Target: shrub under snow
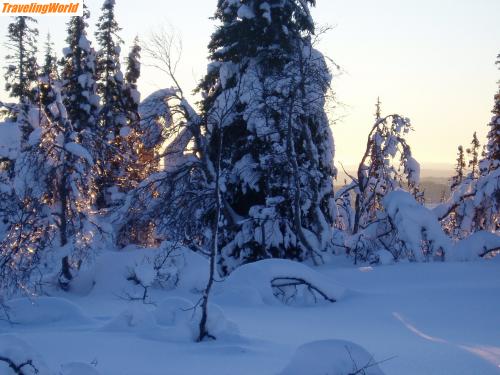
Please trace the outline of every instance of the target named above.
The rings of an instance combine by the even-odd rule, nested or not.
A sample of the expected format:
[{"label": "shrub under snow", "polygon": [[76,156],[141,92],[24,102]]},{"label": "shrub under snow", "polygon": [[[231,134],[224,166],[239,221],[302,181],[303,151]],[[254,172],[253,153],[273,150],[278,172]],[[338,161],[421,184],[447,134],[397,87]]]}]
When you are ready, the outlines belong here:
[{"label": "shrub under snow", "polygon": [[[122,312],[105,325],[101,330],[109,332],[132,332],[142,337],[158,340],[173,341],[192,341],[196,340],[198,334],[201,312],[200,308],[190,301],[186,299],[175,297],[165,299],[158,304],[157,308],[151,311],[143,304],[134,305]],[[238,329],[235,323],[228,320],[220,307],[214,304],[209,304],[208,308],[209,312],[208,316],[207,327],[212,335],[218,338],[225,337],[233,337],[238,335]]]},{"label": "shrub under snow", "polygon": [[456,261],[467,261],[477,259],[481,257],[493,256],[500,253],[500,236],[494,234],[490,232],[479,231],[460,241],[456,244],[448,259]]},{"label": "shrub under snow", "polygon": [[373,375],[383,375],[383,373],[377,365],[376,359],[360,346],[351,342],[338,340],[325,340],[307,343],[299,347],[296,351],[290,362],[286,367],[279,375],[348,375],[352,374]]},{"label": "shrub under snow", "polygon": [[247,304],[278,304],[282,303],[297,306],[311,305],[325,301],[334,302],[344,295],[344,289],[332,280],[309,267],[301,263],[288,260],[276,259],[268,259],[244,265],[238,268],[226,279],[221,288],[221,292],[218,298],[233,299],[237,294],[241,295],[238,301]]},{"label": "shrub under snow", "polygon": [[29,375],[53,375],[39,355],[25,342],[15,336],[9,335],[0,335],[0,374],[5,375],[16,375],[20,374]]}]

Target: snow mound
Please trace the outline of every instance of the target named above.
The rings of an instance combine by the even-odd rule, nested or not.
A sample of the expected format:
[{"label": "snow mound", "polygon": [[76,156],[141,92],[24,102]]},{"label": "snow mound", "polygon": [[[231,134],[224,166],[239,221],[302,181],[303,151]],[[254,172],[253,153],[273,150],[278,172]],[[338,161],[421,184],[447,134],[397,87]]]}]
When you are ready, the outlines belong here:
[{"label": "snow mound", "polygon": [[387,265],[394,264],[394,256],[388,251],[384,249],[381,249],[375,253],[376,259],[378,259],[378,264],[383,265]]},{"label": "snow mound", "polygon": [[219,287],[217,299],[231,303],[235,303],[244,305],[263,304],[275,305],[281,303],[298,306],[314,305],[323,301],[334,302],[343,296],[345,289],[326,276],[301,263],[279,259],[268,259],[244,265],[235,270]]},{"label": "snow mound", "polygon": [[[7,303],[9,317],[11,322],[15,324],[28,325],[41,325],[58,323],[75,324],[89,323],[90,319],[86,317],[79,307],[71,302],[61,298],[49,297],[39,297],[32,300],[25,298],[21,298],[12,300]],[[4,316],[2,318],[6,320],[8,318]]]},{"label": "snow mound", "polygon": [[207,285],[209,269],[208,264],[208,260],[200,254],[192,251],[186,248],[182,253],[182,257],[176,261],[180,270],[178,288],[186,290],[195,293],[201,293]]},{"label": "snow mound", "polygon": [[[208,303],[208,310],[207,329],[209,333],[218,339],[235,337],[239,335],[238,326],[233,322],[227,319],[221,307],[215,304]],[[195,311],[194,319],[191,319],[190,324],[193,339],[197,338],[199,330],[199,323],[201,319],[201,309],[198,307]]]},{"label": "snow mound", "polygon": [[[133,285],[127,279],[135,266],[140,265],[151,256],[153,252],[147,254],[144,250],[140,251],[136,250],[132,251],[125,250],[120,252],[111,251],[102,253],[97,259],[92,268],[80,273],[73,283],[78,289],[91,291],[91,294],[95,296],[108,297],[119,295],[125,291],[129,292]],[[83,286],[88,283],[87,287]]]},{"label": "snow mound", "polygon": [[172,297],[164,300],[159,304],[157,308],[153,313],[157,323],[164,326],[173,326],[180,322],[188,322],[193,317],[194,309],[193,303],[187,299]]},{"label": "snow mound", "polygon": [[[500,252],[500,236],[494,234],[490,232],[480,231],[473,234],[457,243],[454,248],[453,251],[448,254],[447,259],[454,261],[464,261],[475,260],[479,257],[487,255],[490,250],[497,249],[496,253]],[[495,253],[491,253],[492,257]]]},{"label": "snow mound", "polygon": [[[44,362],[38,354],[28,344],[16,337],[11,335],[0,335],[0,357],[10,360],[16,367],[31,361],[31,365],[27,364],[21,368],[22,374],[27,375],[54,375],[49,370]],[[0,374],[5,375],[15,375],[21,373],[13,371],[13,370],[6,361],[0,359]]]},{"label": "snow mound", "polygon": [[[175,288],[186,291],[198,293],[205,287],[208,277],[208,267],[206,259],[186,248],[180,247],[172,252],[165,263],[161,255],[168,251],[169,244],[165,244],[156,249],[144,249],[133,246],[119,251],[102,252],[91,269],[81,272],[72,283],[73,290],[81,292],[80,294],[89,294],[106,298],[116,298],[117,295],[123,298],[141,298],[144,293],[143,285],[152,289],[171,289]],[[141,282],[143,286],[137,285],[137,280]],[[136,281],[130,279],[135,276]],[[161,267],[157,266],[161,262]]]},{"label": "snow mound", "polygon": [[[178,335],[188,335],[191,340],[196,340],[199,332],[199,325],[201,318],[201,310],[199,306],[195,307],[193,303],[187,300],[180,298],[167,298],[159,304],[154,314],[157,323],[162,326],[167,326],[174,329]],[[209,303],[208,308],[208,313],[207,328],[210,334],[218,338],[238,336],[239,331],[237,325],[233,322],[227,319],[223,311],[218,305]]]},{"label": "snow mound", "polygon": [[100,375],[100,374],[95,368],[90,365],[83,363],[69,363],[61,366],[61,371],[62,369],[61,375]]},{"label": "snow mound", "polygon": [[145,305],[133,305],[125,310],[115,317],[102,328],[103,331],[135,331],[142,332],[154,330],[158,327],[151,312],[146,309]]},{"label": "snow mound", "polygon": [[290,362],[286,367],[279,375],[342,375],[353,374],[376,375],[383,375],[383,373],[376,364],[376,360],[364,349],[358,345],[347,341],[335,340],[324,340],[311,342],[300,346],[296,351]]},{"label": "snow mound", "polygon": [[[201,318],[201,310],[199,306],[195,306],[191,301],[182,298],[173,297],[163,300],[154,311],[149,311],[147,305],[135,305],[125,310],[111,320],[101,328],[102,331],[113,332],[131,332],[141,337],[148,339],[167,341],[193,341],[197,339],[199,331],[199,325]],[[228,320],[220,307],[214,304],[209,304],[208,309],[208,315],[207,326],[209,333],[218,338],[225,338],[236,337],[239,332],[236,324]]]}]

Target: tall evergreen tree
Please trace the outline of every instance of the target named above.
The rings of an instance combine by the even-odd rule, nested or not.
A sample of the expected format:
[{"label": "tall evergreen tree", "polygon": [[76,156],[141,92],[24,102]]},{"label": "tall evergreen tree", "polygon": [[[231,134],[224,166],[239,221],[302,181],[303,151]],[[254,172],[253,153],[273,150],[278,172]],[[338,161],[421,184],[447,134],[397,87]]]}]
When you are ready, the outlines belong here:
[{"label": "tall evergreen tree", "polygon": [[66,40],[68,46],[64,49],[65,55],[61,61],[62,71],[61,76],[63,83],[62,91],[64,102],[68,112],[68,116],[75,129],[81,131],[95,132],[98,118],[99,102],[99,98],[97,94],[96,75],[96,56],[95,52],[87,38],[87,32],[89,12],[85,5],[82,17],[72,17],[67,25],[67,30],[68,34]]},{"label": "tall evergreen tree", "polygon": [[[465,216],[466,211],[464,205],[453,208],[455,209],[445,218],[441,222],[442,227],[447,234],[454,238],[460,239],[468,234],[466,229],[462,228],[464,221],[466,225],[470,225]],[[459,145],[458,148],[455,170],[456,174],[452,177],[451,182],[450,189],[452,193],[456,192],[460,195],[460,190],[463,189],[464,181],[471,181],[471,175],[467,175],[466,172],[467,164],[465,158],[465,154],[463,146]],[[445,203],[444,198],[441,203]]]},{"label": "tall evergreen tree", "polygon": [[127,61],[127,67],[125,77],[125,99],[126,109],[128,116],[129,123],[133,126],[137,126],[139,119],[139,114],[140,92],[139,94],[137,83],[140,77],[141,71],[140,55],[141,49],[138,37],[135,37],[134,41],[126,61]]},{"label": "tall evergreen tree", "polygon": [[138,38],[136,37],[131,48],[126,60],[127,66],[125,77],[125,82],[123,94],[124,108],[127,120],[127,126],[121,129],[120,135],[122,139],[121,146],[121,152],[124,156],[124,161],[121,166],[122,170],[120,174],[120,187],[124,190],[128,190],[136,185],[154,171],[155,164],[151,159],[148,151],[143,142],[143,137],[144,129],[141,128],[141,120],[139,112],[140,96],[137,84],[141,71],[140,55],[141,51]]},{"label": "tall evergreen tree", "polygon": [[37,45],[38,29],[30,24],[38,22],[34,18],[22,16],[17,16],[8,26],[8,32],[6,46],[11,52],[5,57],[9,64],[5,75],[6,85],[6,91],[14,98],[18,98],[20,102],[34,102],[35,98],[35,94],[34,90],[37,78],[37,65],[36,61]]},{"label": "tall evergreen tree", "polygon": [[268,1],[253,0],[245,2],[219,1],[215,17],[220,23],[209,44],[212,63],[199,88],[204,93],[203,108],[210,156],[213,166],[221,149],[220,169],[223,195],[225,225],[218,237],[221,250],[221,270],[226,273],[241,263],[272,257],[320,260],[322,252],[330,247],[331,229],[334,220],[332,180],[336,172],[333,163],[334,145],[324,107],[330,84],[331,76],[323,56],[311,46],[314,27],[309,8],[316,1],[278,0]]},{"label": "tall evergreen tree", "polygon": [[44,63],[41,69],[40,73],[42,77],[46,77],[47,80],[52,83],[59,78],[58,68],[57,63],[57,58],[55,54],[53,41],[52,43],[50,32],[47,36],[47,39],[45,44],[44,59]]},{"label": "tall evergreen tree", "polygon": [[[500,79],[498,82],[499,87],[498,91],[495,95],[494,100],[494,107],[492,111],[493,116],[489,125],[490,128],[488,133],[487,140],[487,148],[486,155],[485,159],[488,160],[488,170],[496,169],[500,167]],[[497,57],[496,63],[500,70],[500,53]]]},{"label": "tall evergreen tree", "polygon": [[470,177],[474,179],[478,177],[479,175],[479,162],[480,143],[477,137],[477,133],[475,132],[474,132],[472,141],[471,142],[471,148],[468,148],[467,151],[468,154],[470,159],[468,165],[470,169]]},{"label": "tall evergreen tree", "polygon": [[[500,113],[500,90],[496,93],[493,111],[494,115],[489,125],[490,129],[488,134],[486,151],[482,160],[478,162],[479,142],[475,133],[472,142],[472,148],[469,153],[472,157],[470,167],[474,170],[455,189],[449,200],[436,209],[440,219],[446,231],[459,239],[481,230],[496,232],[500,229],[500,161],[499,157]],[[500,54],[497,61],[500,65]]]},{"label": "tall evergreen tree", "polygon": [[122,40],[118,34],[121,29],[115,18],[115,0],[105,0],[102,8],[102,12],[97,24],[96,38],[100,48],[97,54],[97,91],[101,99],[101,109],[99,114],[98,125],[101,136],[107,143],[101,150],[101,154],[98,158],[97,162],[101,177],[98,181],[100,194],[98,204],[102,207],[112,203],[109,195],[114,193],[118,189],[117,185],[122,174],[120,166],[125,156],[121,154],[123,133],[123,128],[127,127],[127,115],[123,96],[124,88],[124,76],[121,70],[120,56]]},{"label": "tall evergreen tree", "polygon": [[115,0],[105,0],[102,9],[102,13],[97,24],[96,38],[100,48],[97,55],[98,92],[101,98],[102,107],[99,120],[103,132],[111,142],[119,135],[121,127],[126,125],[126,118],[124,114],[123,102],[121,96],[123,91],[124,79],[120,63],[120,56],[122,40],[118,34],[121,30],[115,18]]},{"label": "tall evergreen tree", "polygon": [[452,192],[457,186],[461,184],[464,178],[466,165],[464,151],[463,146],[458,146],[457,160],[456,158],[457,163],[455,167],[455,172],[457,173],[452,178],[451,184],[451,188]]},{"label": "tall evergreen tree", "polygon": [[51,40],[50,34],[47,34],[47,39],[45,43],[44,57],[43,64],[40,69],[38,80],[37,99],[36,97],[38,107],[41,111],[43,104],[43,100],[48,96],[52,86],[54,85],[59,78],[58,68],[57,63],[57,58],[54,53],[53,48],[53,44]]},{"label": "tall evergreen tree", "polygon": [[10,114],[12,118],[16,118],[19,123],[23,133],[23,139],[26,140],[33,128],[27,119],[31,104],[35,102],[38,71],[37,59],[36,61],[38,29],[32,25],[38,21],[30,17],[22,16],[16,16],[8,26],[8,32],[6,46],[9,52],[6,58],[8,65],[5,75],[6,85],[5,87],[10,96],[17,99],[19,106],[16,112]]}]

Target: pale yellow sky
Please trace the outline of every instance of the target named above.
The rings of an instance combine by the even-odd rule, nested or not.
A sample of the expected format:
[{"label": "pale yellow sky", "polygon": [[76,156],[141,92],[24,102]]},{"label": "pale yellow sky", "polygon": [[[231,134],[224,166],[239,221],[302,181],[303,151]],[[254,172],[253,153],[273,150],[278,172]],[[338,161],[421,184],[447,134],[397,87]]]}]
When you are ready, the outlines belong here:
[{"label": "pale yellow sky", "polygon": [[[458,144],[468,144],[474,131],[484,140],[500,73],[493,64],[500,49],[500,34],[498,30],[500,0],[318,0],[313,15],[318,24],[336,26],[321,40],[320,49],[342,67],[344,74],[335,78],[333,83],[340,105],[333,116],[340,119],[333,128],[337,148],[336,161],[349,166],[357,163],[363,150],[366,136],[372,124],[375,99],[380,96],[385,114],[396,112],[411,117],[415,130],[410,139],[416,157],[426,169],[439,164],[453,164]],[[136,33],[144,40],[152,29],[168,22],[180,31],[184,46],[183,58],[177,74],[186,91],[192,90],[206,70],[206,46],[215,24],[209,19],[216,7],[216,0],[141,0],[139,9],[136,2],[117,0],[117,15],[125,42],[123,57]],[[58,50],[62,49],[65,36],[65,19],[61,17],[41,17],[38,24],[42,37],[50,29]],[[170,85],[166,77],[145,65],[139,86],[144,96],[153,91]],[[100,11],[101,0],[88,0],[93,25]],[[3,43],[9,19],[0,16],[0,27]],[[3,56],[8,52],[2,46],[0,64],[4,66]],[[5,93],[0,90],[0,98],[5,100]],[[2,77],[0,81],[1,89],[5,85]]]}]

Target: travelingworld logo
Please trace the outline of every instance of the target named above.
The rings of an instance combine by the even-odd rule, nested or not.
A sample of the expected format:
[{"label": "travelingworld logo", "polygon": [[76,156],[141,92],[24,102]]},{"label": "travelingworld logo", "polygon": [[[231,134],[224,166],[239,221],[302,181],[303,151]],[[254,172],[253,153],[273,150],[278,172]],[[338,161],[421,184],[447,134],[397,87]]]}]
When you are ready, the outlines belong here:
[{"label": "travelingworld logo", "polygon": [[77,0],[54,2],[45,0],[33,1],[14,0],[10,1],[6,1],[0,2],[1,6],[0,16],[51,16],[55,15],[72,16],[83,16],[83,0]]}]

